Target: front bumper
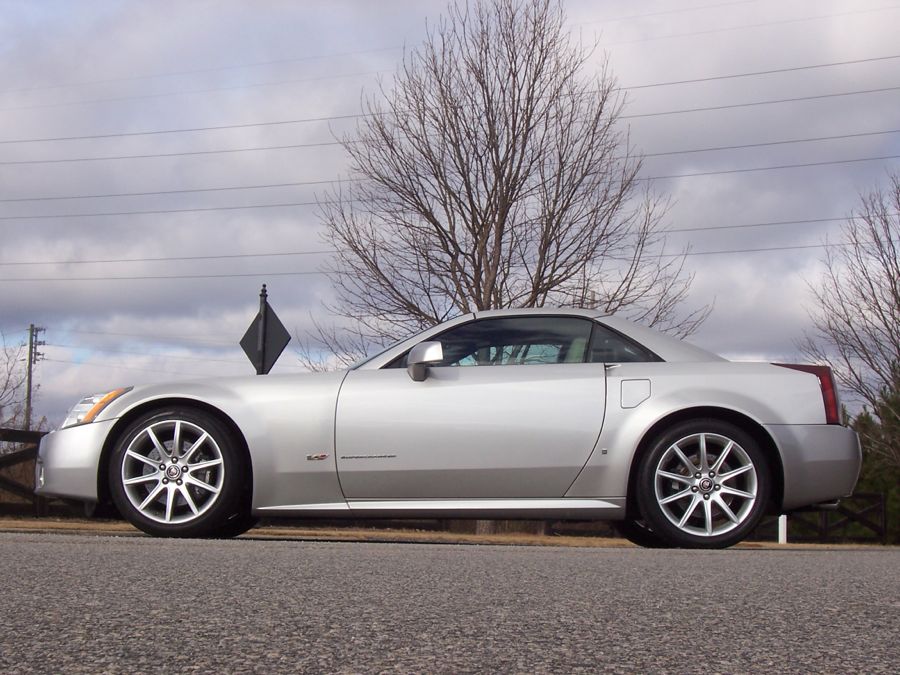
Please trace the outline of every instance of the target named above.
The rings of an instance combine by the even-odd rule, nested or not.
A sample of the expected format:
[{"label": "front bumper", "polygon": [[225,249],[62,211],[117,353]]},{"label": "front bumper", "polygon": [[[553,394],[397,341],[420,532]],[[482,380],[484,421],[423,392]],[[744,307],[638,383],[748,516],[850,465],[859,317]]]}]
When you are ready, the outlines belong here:
[{"label": "front bumper", "polygon": [[98,473],[103,445],[116,419],[70,427],[52,432],[42,438],[35,467],[35,493],[41,496],[63,497],[96,502],[98,498]]},{"label": "front bumper", "polygon": [[858,436],[852,429],[836,425],[767,425],[766,429],[775,441],[780,451],[783,467],[784,485],[782,511],[789,511],[825,502],[830,502],[851,494],[857,481],[861,467],[862,457]]}]

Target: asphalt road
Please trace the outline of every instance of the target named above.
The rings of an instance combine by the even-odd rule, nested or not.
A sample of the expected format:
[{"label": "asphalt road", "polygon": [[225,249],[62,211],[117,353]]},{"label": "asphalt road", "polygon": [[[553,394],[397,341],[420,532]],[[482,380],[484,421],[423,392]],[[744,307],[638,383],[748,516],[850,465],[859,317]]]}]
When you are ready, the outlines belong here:
[{"label": "asphalt road", "polygon": [[228,541],[170,540],[130,537],[0,533],[0,563],[4,572],[0,601],[0,673],[362,672],[447,673],[480,672],[611,672],[734,673],[765,672],[896,673],[900,664],[900,549],[774,551],[770,550],[687,551],[313,542],[241,539]]}]

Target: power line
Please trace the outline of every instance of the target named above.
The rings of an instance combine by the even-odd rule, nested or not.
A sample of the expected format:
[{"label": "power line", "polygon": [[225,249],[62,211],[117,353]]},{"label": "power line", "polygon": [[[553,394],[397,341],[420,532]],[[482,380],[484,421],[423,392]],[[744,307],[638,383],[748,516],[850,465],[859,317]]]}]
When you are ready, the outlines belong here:
[{"label": "power line", "polygon": [[736,169],[701,172],[655,176],[637,178],[636,180],[646,181],[679,178],[754,172],[813,167],[884,160],[900,158],[900,155],[890,155],[886,156],[857,158],[817,162],[777,165],[773,166],[742,168]]},{"label": "power line", "polygon": [[[320,55],[305,56],[245,63],[225,66],[114,78],[56,84],[5,90],[0,95],[25,92],[121,82],[210,73],[288,63],[292,63],[390,51],[401,51],[402,46],[387,47]],[[657,36],[616,43],[609,45],[625,44],[731,31],[800,22],[858,14],[888,11],[900,8],[896,6],[882,7],[768,22]],[[617,17],[582,23],[576,25],[588,25],[596,23],[609,23],[663,15],[680,13],[740,4],[748,4],[755,0],[731,0],[733,1]],[[249,86],[266,86],[265,84]]]},{"label": "power line", "polygon": [[[327,271],[313,271],[242,273],[218,274],[182,275],[105,276],[91,277],[60,277],[0,278],[1,282],[76,282],[154,280],[187,279],[238,278],[252,277],[261,278],[287,276],[328,275]],[[680,253],[663,253],[647,256],[660,258],[671,257],[712,255],[742,253],[783,251],[844,246],[851,244],[841,242],[759,248],[753,248],[707,251],[688,251]],[[628,257],[621,260],[630,260]]]},{"label": "power line", "polygon": [[84,350],[101,353],[135,355],[157,358],[177,360],[189,360],[209,362],[224,363],[235,365],[244,365],[245,361],[241,359],[219,359],[213,358],[142,352],[140,351],[120,349],[106,349],[89,346],[47,342],[46,345],[52,347],[69,349]]},{"label": "power line", "polygon": [[723,146],[711,146],[700,148],[642,154],[642,157],[646,158],[717,151],[754,148],[761,147],[826,141],[900,133],[900,128],[881,131],[853,133],[846,134],[795,139],[760,142]]},{"label": "power line", "polygon": [[[143,210],[112,212],[96,212],[9,216],[0,216],[0,221],[67,219],[76,218],[147,215],[156,215],[223,211],[297,207],[336,203],[334,200],[326,201],[293,202],[270,204],[260,204],[172,209]],[[884,156],[856,158],[815,162],[720,170],[690,173],[640,177],[635,180],[641,181],[661,180],[666,179],[767,171],[813,167],[895,159],[900,158],[900,154]],[[319,181],[319,183],[358,182],[358,179],[339,179],[330,181]]]},{"label": "power line", "polygon": [[268,252],[258,253],[186,256],[129,258],[111,259],[79,260],[31,261],[14,261],[10,262],[0,261],[0,266],[64,265],[85,264],[100,264],[123,263],[184,261],[217,260],[237,259],[263,257],[281,257],[328,254],[336,252],[335,248],[326,250],[312,251]]},{"label": "power line", "polygon": [[[221,359],[206,357],[168,354],[121,349],[107,349],[90,346],[55,343],[46,343],[47,346],[68,349],[73,349],[108,354],[136,355],[165,360],[191,361],[206,362],[223,363],[231,365],[246,365],[246,360],[241,358],[229,359]],[[281,364],[286,367],[302,368],[301,364]]]},{"label": "power line", "polygon": [[898,59],[900,55],[890,55],[886,56],[875,57],[842,61],[782,68],[722,75],[694,78],[620,87],[621,90],[633,90],[649,88],[716,81],[774,74],[803,71],[855,64]]},{"label": "power line", "polygon": [[233,346],[234,341],[214,338],[208,335],[186,335],[180,332],[176,335],[143,334],[135,333],[96,331],[69,329],[63,329],[61,332],[79,335],[90,335],[120,337],[132,337],[144,339],[152,339],[156,341],[171,342],[190,342],[207,343],[217,345],[226,345]]},{"label": "power line", "polygon": [[41,90],[65,88],[71,87],[150,79],[155,79],[185,75],[203,74],[223,71],[299,62],[311,60],[321,60],[346,56],[351,56],[389,51],[399,51],[403,47],[397,46],[336,53],[325,55],[316,55],[246,63],[237,65],[142,75],[58,84],[6,90],[1,92],[0,95]]},{"label": "power line", "polygon": [[[841,222],[861,219],[864,217],[849,215],[851,216],[808,219],[776,221],[701,227],[677,228],[668,228],[662,231],[668,233],[699,232],[718,230],[724,230],[788,225],[799,224],[808,224],[830,222]],[[900,213],[891,213],[885,214],[891,217],[900,216]]]},{"label": "power line", "polygon": [[684,37],[690,37],[757,28],[791,24],[852,15],[897,10],[900,6],[886,6],[878,8],[872,8],[835,13],[764,22],[696,31],[669,34],[616,42],[607,43],[607,46],[614,46],[632,44]]},{"label": "power line", "polygon": [[714,111],[757,106],[808,101],[850,96],[873,94],[900,90],[900,86],[893,86],[864,90],[851,91],[790,98],[776,99],[712,106],[690,108],[648,113],[640,113],[620,116],[619,119],[631,119],[664,116],[676,114]]},{"label": "power line", "polygon": [[774,252],[781,251],[836,247],[850,245],[850,243],[838,242],[836,243],[826,243],[757,248],[734,249],[710,251],[690,251],[683,253],[657,254],[649,257],[660,257],[658,258],[689,256],[696,256],[763,252]]},{"label": "power line", "polygon": [[624,21],[635,19],[674,14],[743,4],[753,4],[759,0],[732,0],[727,2],[720,2],[712,4],[694,6],[630,15],[601,19],[593,21],[579,23],[578,26],[589,25],[599,23],[608,23]]},{"label": "power line", "polygon": [[[123,160],[211,155],[218,154],[291,149],[314,148],[328,146],[340,146],[345,143],[339,141],[313,143],[221,149],[197,151],[92,157],[64,158],[33,160],[0,161],[0,165],[30,165],[114,160]],[[644,158],[653,157],[771,146],[790,144],[815,142],[900,133],[900,128],[881,131],[853,133],[836,135],[722,146],[717,146],[642,154]],[[45,197],[0,199],[0,202],[38,201],[83,198],[88,196],[61,196],[59,197]],[[170,194],[174,192],[201,192],[205,190],[181,190],[173,191],[135,193],[122,193],[106,195],[94,195],[90,197],[132,196],[158,194]],[[298,183],[275,185],[275,187],[296,186]],[[244,189],[239,187],[222,189]],[[214,191],[220,189],[209,189],[205,191]]]},{"label": "power line", "polygon": [[[213,87],[147,94],[138,94],[123,96],[37,104],[0,108],[0,112],[5,112],[106,103],[114,103],[126,101],[151,99],[239,90],[256,88],[280,86],[335,79],[379,75],[390,71],[378,70],[353,73],[339,74],[275,81]],[[888,60],[900,58],[900,54],[867,58],[827,63],[714,76],[619,87],[615,90],[622,91],[697,83],[810,70]]]},{"label": "power line", "polygon": [[343,78],[358,77],[382,74],[389,71],[380,70],[355,73],[331,75],[270,82],[255,83],[168,92],[162,92],[150,94],[139,94],[124,96],[38,104],[0,108],[0,112],[9,112],[38,109],[42,109],[101,103],[112,103],[135,100],[141,100],[188,95],[213,93],[220,91],[228,91],[284,85]]},{"label": "power line", "polygon": [[167,134],[209,131],[284,125],[317,122],[323,122],[364,117],[371,115],[364,113],[347,114],[273,121],[224,125],[215,125],[199,127],[133,132],[121,132],[102,134],[60,137],[51,137],[28,139],[16,139],[0,140],[0,144],[46,142],[57,141],[86,140]]},{"label": "power line", "polygon": [[177,157],[184,156],[198,156],[245,152],[313,148],[318,148],[328,146],[341,146],[342,142],[337,141],[312,143],[225,149],[221,149],[198,151],[189,151],[169,153],[158,153],[131,155],[48,159],[46,160],[28,160],[0,161],[0,165],[23,165],[102,161]]},{"label": "power line", "polygon": [[235,273],[182,275],[151,275],[127,276],[65,277],[0,278],[0,282],[43,282],[76,281],[80,282],[99,281],[122,281],[168,279],[212,279],[235,278],[256,278],[296,276],[322,275],[326,272],[318,271],[297,271],[283,272],[265,271],[256,273]]},{"label": "power line", "polygon": [[[95,217],[115,217],[145,215],[159,215],[183,213],[190,213],[279,208],[310,206],[334,202],[323,202],[310,201],[306,202],[295,202],[268,204],[238,205],[228,206],[173,209],[143,210],[114,212],[76,213],[13,216],[0,216],[0,221],[27,220],[65,219]],[[332,183],[339,181],[322,181]]]},{"label": "power line", "polygon": [[[239,259],[263,257],[277,257],[307,255],[323,255],[337,252],[337,249],[324,249],[319,251],[267,252],[237,254],[159,257],[153,258],[134,258],[82,260],[28,261],[0,261],[0,266],[60,265],[67,264],[103,264],[145,262],[160,262],[192,260]],[[713,231],[804,224],[812,224],[862,219],[862,216],[848,216],[760,222],[701,227],[667,228],[660,232],[666,233],[679,233]],[[145,338],[149,337],[162,338],[167,337],[141,334],[91,331],[66,330],[71,333]],[[222,344],[232,344],[224,341],[179,334],[177,338],[169,338],[174,341],[189,341],[210,342]],[[900,213],[888,213],[888,217],[900,216]]]},{"label": "power line", "polygon": [[168,190],[135,192],[56,196],[48,196],[0,199],[0,202],[47,201],[78,199],[89,199],[123,197],[150,196],[197,193],[203,193],[242,190],[255,189],[281,188],[314,185],[320,185],[351,181],[345,179],[333,179],[331,180],[303,181],[250,185]]},{"label": "power line", "polygon": [[142,368],[134,366],[128,366],[113,364],[106,362],[101,363],[93,362],[83,362],[45,357],[44,361],[56,363],[70,364],[82,367],[96,367],[108,369],[120,369],[156,373],[164,373],[178,375],[205,375],[209,374],[197,372],[191,373],[187,373],[182,370],[174,371],[157,368]]},{"label": "power line", "polygon": [[[4,90],[0,95],[25,92],[141,80],[211,73],[273,65],[343,57],[402,50],[403,46],[393,46],[360,50],[325,54],[300,56],[282,59],[260,61],[224,66],[132,76],[56,84]],[[674,14],[733,5],[754,3],[758,0],[733,0],[726,2],[624,16],[614,17],[591,22],[585,22],[576,25],[588,25],[594,23],[609,23],[656,16]]]},{"label": "power line", "polygon": [[[101,134],[0,140],[0,144],[52,142],[75,140],[88,140],[210,131],[284,125],[363,118],[373,116],[369,113],[354,113],[349,114],[280,120],[262,122],[222,125],[130,132],[120,132]],[[825,99],[839,97],[873,94],[899,90],[900,86],[892,86],[865,90],[859,90],[789,98],[765,100],[731,104],[626,115],[620,116],[619,119],[628,119],[720,110]]]}]

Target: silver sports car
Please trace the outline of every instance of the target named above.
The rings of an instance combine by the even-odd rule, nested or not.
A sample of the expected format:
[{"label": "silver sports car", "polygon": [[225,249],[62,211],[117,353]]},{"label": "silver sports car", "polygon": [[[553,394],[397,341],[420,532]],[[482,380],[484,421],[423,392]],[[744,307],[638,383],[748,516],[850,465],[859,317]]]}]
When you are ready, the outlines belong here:
[{"label": "silver sports car", "polygon": [[222,537],[242,533],[261,516],[516,518],[613,520],[630,539],[648,546],[727,547],[746,537],[765,515],[833,503],[853,490],[862,459],[856,433],[841,425],[834,381],[828,367],[734,362],[620,318],[582,309],[485,311],[455,318],[395,345],[345,371],[297,375],[232,377],[119,389],[82,399],[59,429],[43,438],[36,468],[37,493],[94,502],[112,502],[128,521],[153,536]]}]

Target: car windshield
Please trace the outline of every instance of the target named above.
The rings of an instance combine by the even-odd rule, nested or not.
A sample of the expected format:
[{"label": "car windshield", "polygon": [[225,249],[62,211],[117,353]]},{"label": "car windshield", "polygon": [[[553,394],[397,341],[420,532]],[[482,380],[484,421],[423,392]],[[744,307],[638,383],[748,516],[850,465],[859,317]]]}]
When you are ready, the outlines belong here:
[{"label": "car windshield", "polygon": [[371,355],[363,357],[363,358],[353,363],[349,368],[351,371],[358,368],[373,360],[410,339],[410,336],[396,341],[388,346]]}]

